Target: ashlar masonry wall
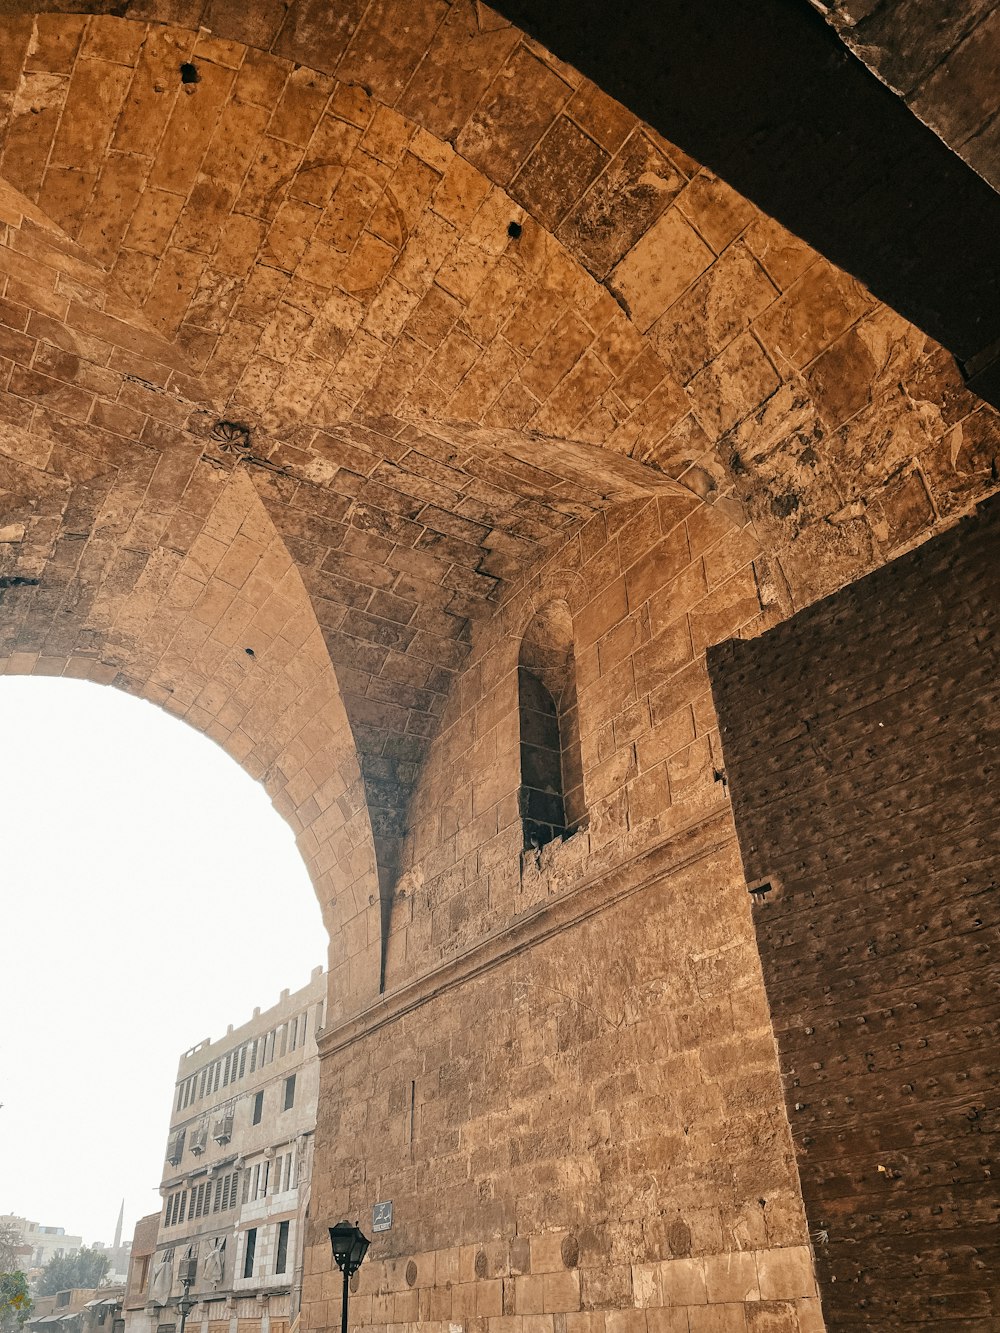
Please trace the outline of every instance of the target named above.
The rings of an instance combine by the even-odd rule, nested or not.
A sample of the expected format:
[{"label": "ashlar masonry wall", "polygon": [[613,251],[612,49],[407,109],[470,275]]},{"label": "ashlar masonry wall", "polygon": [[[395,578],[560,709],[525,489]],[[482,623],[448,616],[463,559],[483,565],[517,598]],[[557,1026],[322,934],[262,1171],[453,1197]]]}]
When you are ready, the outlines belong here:
[{"label": "ashlar masonry wall", "polygon": [[[365,1218],[374,1200],[394,1200],[393,1231],[377,1238],[360,1280],[351,1318],[376,1328],[419,1322],[441,1333],[456,1324],[490,1333],[599,1333],[740,1329],[822,1329],[758,965],[752,945],[739,863],[724,821],[714,820],[672,841],[667,857],[599,880],[403,993],[399,1004],[336,1037],[324,1060],[321,1134],[338,1152],[317,1187],[332,1215]],[[306,1312],[311,1329],[336,1325],[339,1274],[330,1271],[328,1240],[317,1221],[307,1259]]]},{"label": "ashlar masonry wall", "polygon": [[[357,1319],[378,1329],[417,1321],[496,1333],[598,1333],[764,1329],[790,1333],[823,1327],[778,1063],[705,662],[705,648],[731,636],[750,639],[791,615],[787,589],[733,499],[708,504],[679,490],[599,513],[508,595],[493,619],[480,629],[416,792],[392,916],[384,995],[323,1038],[317,1193],[333,1215],[365,1218],[376,1200],[394,1200],[393,1231],[377,1238],[359,1285]],[[524,630],[553,599],[565,602],[572,616],[586,817],[579,831],[536,852],[524,849],[519,811],[518,655]],[[308,1328],[327,1328],[337,1317],[337,1287],[325,1234],[317,1221],[308,1244],[304,1308]],[[817,584],[851,571],[816,570]]]},{"label": "ashlar masonry wall", "polygon": [[[748,554],[757,547],[750,534],[739,537],[733,504],[713,508],[681,489],[599,514],[507,597],[498,615],[475,637],[472,655],[416,793],[390,937],[387,987],[449,957],[569,888],[633,857],[683,826],[727,805],[724,785],[713,776],[722,765],[712,747],[714,722],[702,655],[706,635],[761,619],[763,609]],[[583,827],[573,836],[522,856],[523,835],[518,809],[520,774],[517,666],[521,642],[534,614],[551,603],[567,605],[572,616],[585,812]]]},{"label": "ashlar masonry wall", "polygon": [[[323,1039],[319,1141],[331,1149],[317,1165],[317,1192],[332,1215],[364,1218],[378,1199],[395,1202],[393,1230],[375,1240],[350,1317],[377,1327],[417,1322],[505,1333],[668,1333],[678,1330],[819,1330],[822,1324],[748,902],[731,821],[704,659],[705,644],[785,614],[764,560],[735,503],[709,505],[680,488],[598,514],[518,586],[480,632],[417,790],[393,913],[383,997]],[[553,600],[568,605],[572,621],[586,814],[579,831],[540,850],[524,849],[519,810],[518,655],[526,627]],[[328,1242],[317,1221],[307,1254],[305,1317],[309,1328],[326,1328],[337,1318],[338,1274],[331,1273]]]}]

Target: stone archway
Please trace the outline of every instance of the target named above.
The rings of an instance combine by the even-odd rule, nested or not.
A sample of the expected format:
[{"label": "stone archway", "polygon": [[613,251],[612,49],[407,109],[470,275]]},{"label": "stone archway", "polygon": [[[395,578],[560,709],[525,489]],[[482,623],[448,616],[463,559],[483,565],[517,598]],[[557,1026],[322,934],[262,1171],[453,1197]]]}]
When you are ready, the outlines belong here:
[{"label": "stone archway", "polygon": [[[3,247],[4,256],[17,255],[18,295],[35,294],[36,305],[14,351],[35,403],[34,412],[5,418],[2,446],[3,526],[0,530],[3,669],[7,672],[73,676],[115,686],[150,700],[205,732],[263,784],[280,814],[290,823],[315,886],[331,941],[330,962],[340,1006],[366,991],[365,957],[370,958],[367,919],[378,920],[374,857],[355,749],[337,681],[302,578],[247,474],[232,458],[206,456],[204,440],[171,424],[205,405],[165,388],[184,360],[133,317],[99,271],[27,205],[17,234],[22,248]],[[73,291],[80,323],[91,322],[88,333],[65,325],[52,333],[62,286]],[[144,415],[121,400],[130,391],[151,409]],[[4,201],[8,228],[15,226],[10,193]]]},{"label": "stone archway", "polygon": [[[349,1012],[378,993],[408,793],[442,698],[468,650],[468,621],[488,616],[496,594],[557,533],[569,534],[589,515],[650,490],[681,493],[679,484],[596,448],[453,424],[388,433],[387,423],[315,434],[309,455],[287,444],[265,445],[267,428],[219,417],[228,407],[193,373],[185,353],[155,332],[97,264],[24,198],[3,187],[7,234],[0,255],[6,274],[9,357],[4,432],[4,644],[7,670],[76,675],[122,687],[156,702],[205,731],[265,785],[280,813],[291,823],[312,876],[330,933],[331,1015]],[[480,485],[488,522],[448,514],[430,502]],[[360,479],[378,465],[380,477],[355,504],[325,490],[339,475]],[[407,530],[420,531],[401,508],[403,498],[415,513],[434,511],[423,547],[405,555]],[[401,551],[386,574],[377,564],[393,549],[394,536]],[[427,568],[446,578],[435,599]]]},{"label": "stone archway", "polygon": [[[359,1216],[380,1196],[402,1205],[368,1295],[375,1324],[506,1316],[506,1281],[518,1315],[599,1314],[595,1328],[646,1329],[644,1309],[706,1305],[711,1291],[788,1304],[801,1330],[818,1319],[794,1161],[729,806],[704,650],[731,635],[749,638],[942,529],[996,487],[997,415],[966,391],[943,349],[570,69],[477,3],[395,9],[374,4],[331,25],[325,0],[250,9],[217,1],[102,14],[49,12],[2,21],[2,363],[4,651],[13,669],[56,669],[114,681],[158,699],[211,733],[266,784],[295,828],[329,914],[334,1027],[325,1034],[317,1197],[332,1214]],[[517,631],[554,596],[573,613],[589,828],[530,864],[514,820]],[[307,1249],[307,1327],[330,1323],[329,1249],[318,1225]],[[594,1085],[587,1124],[569,1126],[552,1082],[573,1070]],[[670,1150],[642,1128],[650,1107],[670,1104]]]},{"label": "stone archway", "polygon": [[[205,411],[251,428],[222,450],[248,468],[304,579],[354,719],[385,901],[398,868],[402,811],[467,649],[471,625],[489,615],[503,583],[537,561],[546,542],[597,507],[674,478],[712,504],[736,501],[775,560],[792,606],[807,602],[939,527],[993,485],[996,416],[963,390],[942,350],[622,108],[479,5],[413,12],[428,49],[387,45],[375,10],[330,30],[319,7],[300,4],[279,17],[212,5],[203,30],[167,8],[152,19],[51,13],[6,20],[10,104],[0,168],[96,258],[171,346],[173,385]],[[72,403],[81,363],[48,361],[41,380],[18,372],[11,382],[17,414],[66,383]],[[149,405],[149,389],[132,383],[115,401],[122,430]],[[73,343],[94,325],[70,306],[71,332],[45,335]],[[193,415],[177,405],[158,425],[160,438]],[[182,62],[192,62],[198,80],[182,82]]]}]

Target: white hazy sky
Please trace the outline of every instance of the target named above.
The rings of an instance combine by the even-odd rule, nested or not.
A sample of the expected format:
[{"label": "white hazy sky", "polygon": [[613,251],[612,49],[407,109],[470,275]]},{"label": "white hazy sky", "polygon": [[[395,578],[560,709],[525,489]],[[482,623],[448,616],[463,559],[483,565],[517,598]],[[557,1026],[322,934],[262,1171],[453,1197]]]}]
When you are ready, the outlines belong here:
[{"label": "white hazy sky", "polygon": [[184,1050],[275,1003],[282,989],[303,987],[313,967],[326,963],[326,938],[316,900],[289,827],[274,811],[263,789],[214,743],[159,709],[106,687],[65,680],[0,677],[0,1126],[0,1213],[12,1212],[110,1245],[120,1202],[124,1196],[126,1239],[138,1217],[159,1208],[158,1185],[178,1058]]}]

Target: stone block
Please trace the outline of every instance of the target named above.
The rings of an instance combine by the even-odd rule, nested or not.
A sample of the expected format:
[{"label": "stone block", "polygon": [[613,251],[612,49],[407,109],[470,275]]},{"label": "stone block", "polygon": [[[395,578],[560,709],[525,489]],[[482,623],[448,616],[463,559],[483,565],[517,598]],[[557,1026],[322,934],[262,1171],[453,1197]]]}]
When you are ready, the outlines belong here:
[{"label": "stone block", "polygon": [[559,116],[545,133],[535,150],[513,180],[510,193],[543,225],[554,229],[573,206],[609,159],[610,154],[566,116]]},{"label": "stone block", "polygon": [[660,1266],[656,1263],[632,1265],[632,1286],[634,1303],[638,1308],[658,1307],[663,1304],[660,1275]]},{"label": "stone block", "polygon": [[601,279],[621,260],[669,204],[686,182],[686,178],[645,132],[636,129],[628,138],[602,173],[559,227],[558,236],[582,261],[590,272]]},{"label": "stone block", "polygon": [[661,1307],[646,1309],[647,1333],[689,1333],[688,1309],[684,1307]]},{"label": "stone block", "polygon": [[777,1301],[763,1301],[747,1307],[746,1322],[748,1333],[801,1333],[795,1302]]},{"label": "stone block", "polygon": [[663,1304],[667,1306],[691,1306],[705,1304],[708,1299],[704,1261],[696,1256],[662,1261],[659,1265]]},{"label": "stone block", "polygon": [[814,1296],[815,1290],[811,1253],[808,1247],[802,1245],[755,1252],[761,1300],[782,1300]]},{"label": "stone block", "polygon": [[599,1310],[612,1307],[632,1304],[631,1267],[623,1264],[606,1265],[602,1266],[586,1266],[581,1269],[581,1298],[584,1309]]},{"label": "stone block", "polygon": [[452,1287],[452,1305],[451,1318],[458,1322],[466,1322],[479,1315],[478,1302],[478,1284],[474,1282],[460,1282]]},{"label": "stone block", "polygon": [[526,1275],[514,1278],[514,1313],[521,1315],[545,1312],[544,1289],[543,1277],[539,1275]]},{"label": "stone block", "polygon": [[628,615],[625,579],[619,578],[584,608],[576,619],[574,630],[584,648],[599,639]]},{"label": "stone block", "polygon": [[751,333],[744,333],[734,339],[694,377],[686,389],[695,415],[708,434],[713,437],[730,429],[756,409],[779,386],[780,378],[770,359]]},{"label": "stone block", "polygon": [[649,229],[613,271],[609,279],[610,289],[622,298],[634,324],[643,332],[647,332],[652,325],[713,261],[713,254],[677,208],[671,208]]},{"label": "stone block", "polygon": [[524,1315],[521,1326],[522,1333],[554,1333],[554,1316],[545,1314]]},{"label": "stone block", "polygon": [[708,1299],[711,1303],[755,1301],[759,1299],[758,1275],[753,1252],[730,1252],[729,1253],[706,1256],[704,1260]]},{"label": "stone block", "polygon": [[[522,47],[515,52],[507,66],[495,79],[458,140],[457,146],[462,155],[497,183],[506,186],[516,170],[539,140],[551,118],[552,111],[565,97],[569,90],[566,84],[544,63]],[[527,89],[531,107],[531,114],[525,114],[522,96]]]},{"label": "stone block", "polygon": [[795,1309],[798,1322],[799,1333],[826,1333],[826,1324],[818,1298],[806,1298],[795,1301]]},{"label": "stone block", "polygon": [[530,1264],[532,1273],[562,1273],[567,1266],[563,1259],[563,1246],[568,1233],[560,1230],[540,1234],[530,1237]]},{"label": "stone block", "polygon": [[478,1318],[492,1318],[502,1314],[503,1296],[503,1281],[499,1278],[485,1280],[476,1281],[476,1314]]},{"label": "stone block", "polygon": [[608,1333],[647,1333],[646,1311],[642,1309],[612,1309],[607,1312],[605,1326]]},{"label": "stone block", "polygon": [[686,383],[771,305],[780,293],[745,244],[735,243],[702,272],[657,321],[651,332],[652,340],[681,383]]},{"label": "stone block", "polygon": [[546,1272],[543,1276],[543,1308],[547,1314],[580,1310],[580,1276],[578,1270],[564,1270],[559,1272]]},{"label": "stone block", "polygon": [[690,1333],[745,1333],[747,1326],[746,1307],[742,1304],[723,1303],[691,1308],[688,1312]]}]

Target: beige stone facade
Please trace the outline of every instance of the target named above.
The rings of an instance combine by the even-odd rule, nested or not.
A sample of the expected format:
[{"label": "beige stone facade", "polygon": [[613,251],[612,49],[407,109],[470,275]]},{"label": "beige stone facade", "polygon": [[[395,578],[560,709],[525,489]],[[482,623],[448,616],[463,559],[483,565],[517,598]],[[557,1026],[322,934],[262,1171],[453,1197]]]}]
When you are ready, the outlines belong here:
[{"label": "beige stone facade", "polygon": [[10,1214],[0,1216],[0,1225],[16,1230],[20,1237],[20,1243],[23,1248],[25,1271],[30,1272],[41,1269],[53,1258],[72,1254],[79,1250],[83,1244],[82,1236],[68,1235],[63,1227],[46,1226],[16,1215]]},{"label": "beige stone facade", "polygon": [[174,1328],[179,1318],[177,1302],[186,1289],[196,1303],[187,1318],[187,1327],[207,1333],[284,1332],[298,1312],[301,1296],[303,1237],[309,1201],[319,1084],[316,1038],[322,1026],[326,1002],[326,974],[318,967],[306,988],[281,994],[279,1002],[214,1042],[204,1041],[184,1054],[179,1062],[161,1187],[163,1211],[139,1225],[142,1252],[136,1254],[126,1291],[125,1318],[128,1333]]},{"label": "beige stone facade", "polygon": [[123,1300],[123,1318],[128,1321],[134,1318],[133,1312],[145,1310],[149,1280],[159,1231],[160,1211],[140,1219],[136,1224],[131,1243],[128,1269]]},{"label": "beige stone facade", "polygon": [[[705,651],[730,637],[754,638],[949,528],[998,488],[998,413],[968,391],[946,350],[564,62],[481,3],[271,4],[154,0],[112,14],[40,1],[0,20],[0,550],[2,670],[92,678],[149,698],[208,734],[264,786],[297,837],[329,930],[328,1002],[302,1296],[302,1327],[324,1331],[340,1317],[326,1225],[392,1199],[395,1217],[358,1276],[353,1319],[378,1333],[675,1333],[809,1333],[823,1327],[783,1085],[733,817]],[[539,818],[556,836],[525,837],[525,764],[545,746],[577,763],[573,807]],[[265,1309],[241,1279],[204,1333],[253,1333]],[[559,721],[559,747],[526,734],[522,673],[534,664],[549,683],[536,715]],[[232,1155],[210,1137],[196,1168],[186,1145],[167,1193],[191,1192],[190,1172]],[[540,626],[569,626],[556,659]],[[189,1134],[201,1113],[186,1105],[172,1123]],[[211,1218],[174,1242],[210,1238]]]}]

